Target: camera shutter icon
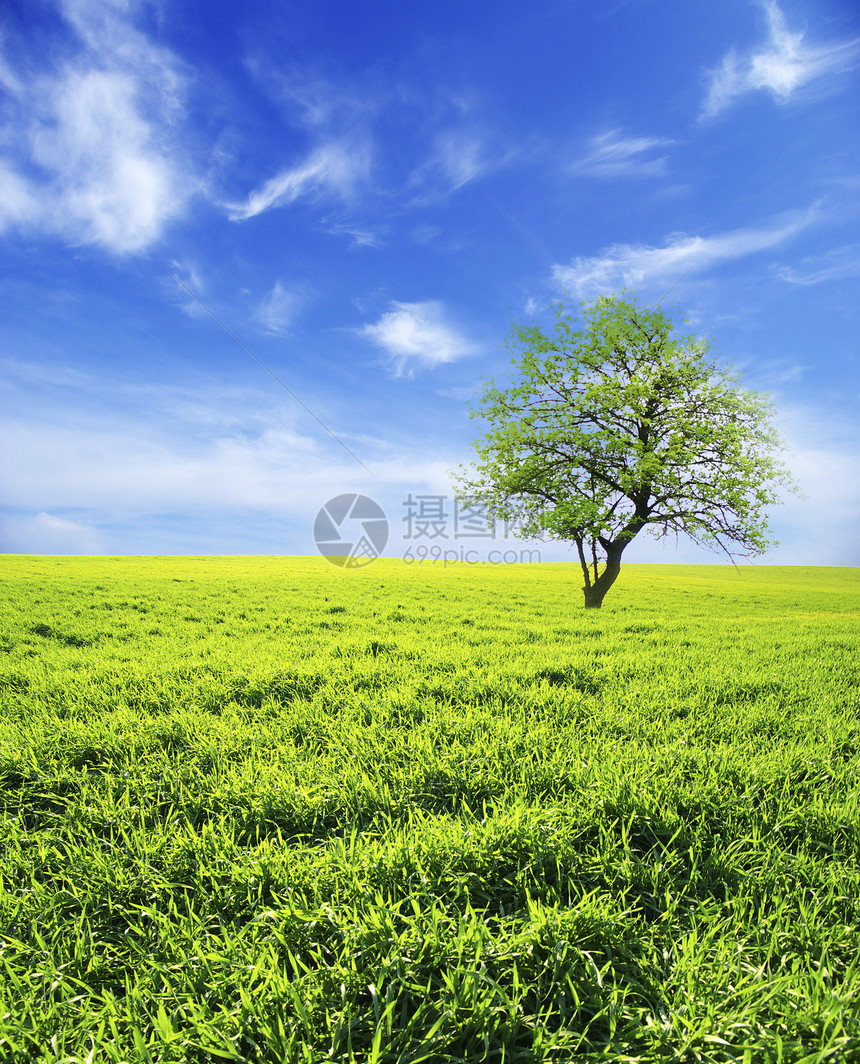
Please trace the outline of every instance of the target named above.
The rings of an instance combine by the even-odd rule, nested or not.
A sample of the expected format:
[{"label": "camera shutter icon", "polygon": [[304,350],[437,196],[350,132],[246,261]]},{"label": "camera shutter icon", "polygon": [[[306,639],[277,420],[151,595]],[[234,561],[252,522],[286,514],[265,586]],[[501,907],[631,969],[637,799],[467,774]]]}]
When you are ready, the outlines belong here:
[{"label": "camera shutter icon", "polygon": [[320,553],[333,564],[346,568],[358,568],[370,564],[380,556],[388,541],[389,527],[387,517],[378,503],[366,496],[355,493],[346,493],[330,499],[317,513],[314,525],[314,540]]}]

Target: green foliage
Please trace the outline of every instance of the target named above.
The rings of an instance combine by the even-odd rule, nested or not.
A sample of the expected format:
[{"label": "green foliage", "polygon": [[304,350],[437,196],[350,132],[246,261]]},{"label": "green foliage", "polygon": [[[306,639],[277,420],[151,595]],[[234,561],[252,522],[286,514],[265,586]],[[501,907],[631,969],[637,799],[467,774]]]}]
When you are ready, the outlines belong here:
[{"label": "green foliage", "polygon": [[681,335],[662,308],[641,306],[633,297],[601,297],[582,307],[578,323],[563,304],[556,304],[553,329],[515,325],[511,339],[515,377],[509,389],[488,384],[476,413],[489,425],[476,447],[480,460],[474,472],[460,470],[459,493],[485,505],[496,517],[517,524],[523,536],[548,535],[576,543],[587,589],[593,585],[605,592],[615,579],[623,550],[643,528],[661,536],[683,534],[702,545],[741,555],[760,555],[769,545],[765,511],[779,500],[777,488],[791,484],[787,473],[773,456],[780,443],[770,423],[771,408],[766,398],[741,387],[736,378],[708,358],[708,343],[693,335]]},{"label": "green foliage", "polygon": [[0,1059],[11,1064],[378,1061],[845,1062],[860,1056],[860,972],[855,941],[860,911],[860,662],[860,577],[857,570],[633,566],[611,605],[599,614],[570,611],[570,566],[406,566],[394,560],[346,573],[319,559],[39,559],[5,558],[0,656]]}]

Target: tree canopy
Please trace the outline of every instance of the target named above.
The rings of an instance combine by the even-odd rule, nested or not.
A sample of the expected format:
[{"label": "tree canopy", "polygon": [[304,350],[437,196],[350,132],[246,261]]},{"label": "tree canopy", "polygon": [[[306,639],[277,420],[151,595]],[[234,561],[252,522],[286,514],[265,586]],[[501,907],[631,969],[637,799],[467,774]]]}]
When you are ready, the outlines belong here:
[{"label": "tree canopy", "polygon": [[618,576],[623,551],[644,528],[660,537],[683,534],[697,543],[735,557],[762,554],[771,544],[765,511],[780,500],[779,488],[792,486],[789,473],[775,456],[782,445],[771,423],[772,405],[765,395],[742,388],[736,375],[710,357],[710,341],[677,328],[669,314],[658,306],[645,306],[628,292],[582,304],[578,320],[565,303],[555,304],[555,323],[547,331],[535,324],[514,326],[509,340],[515,374],[508,388],[489,382],[472,414],[485,420],[488,429],[475,445],[479,461],[470,469],[460,469],[456,485],[460,495],[485,506],[493,518],[514,523],[519,534],[528,537],[545,535],[575,543],[584,577],[585,606],[597,608]]}]

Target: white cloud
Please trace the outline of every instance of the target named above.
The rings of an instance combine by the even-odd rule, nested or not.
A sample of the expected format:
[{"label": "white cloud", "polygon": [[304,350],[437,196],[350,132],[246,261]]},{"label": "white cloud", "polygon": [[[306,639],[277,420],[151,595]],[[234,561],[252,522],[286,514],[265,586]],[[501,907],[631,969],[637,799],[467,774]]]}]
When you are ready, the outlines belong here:
[{"label": "white cloud", "polygon": [[384,246],[384,241],[379,234],[370,230],[348,222],[327,221],[327,231],[333,235],[339,236],[344,235],[351,238],[351,248],[369,247],[378,248]]},{"label": "white cloud", "polygon": [[[272,505],[279,495],[289,501],[293,496],[289,483],[292,475],[304,466],[324,464],[315,442],[284,426],[251,426],[226,430],[223,424],[212,425],[203,433],[204,421],[196,420],[197,438],[187,438],[140,420],[115,418],[109,425],[51,424],[20,420],[8,422],[2,430],[5,448],[27,457],[5,475],[4,493],[7,501],[19,508],[100,508],[107,511],[169,509],[198,510],[202,507]],[[191,429],[191,423],[176,428]]]},{"label": "white cloud", "polygon": [[283,335],[288,329],[297,315],[304,300],[304,294],[301,290],[285,288],[278,279],[267,295],[258,306],[255,316],[257,320],[268,333]]},{"label": "white cloud", "polygon": [[371,69],[348,75],[328,57],[324,63],[300,60],[296,53],[290,56],[289,62],[285,64],[282,57],[268,51],[264,42],[252,45],[252,50],[244,59],[249,72],[273,102],[284,109],[290,123],[316,132],[321,137],[354,134],[357,128],[365,129],[373,119],[400,92],[390,79]]},{"label": "white cloud", "polygon": [[33,514],[17,514],[0,517],[0,547],[4,552],[40,554],[98,554],[104,549],[104,538],[97,529],[88,524],[44,512]]},{"label": "white cloud", "polygon": [[357,185],[366,178],[370,168],[370,153],[367,144],[348,145],[340,141],[332,141],[317,148],[299,165],[282,171],[248,196],[244,203],[227,205],[228,215],[233,221],[243,221],[271,209],[288,205],[302,197],[333,194],[343,199],[349,199]]},{"label": "white cloud", "polygon": [[740,96],[759,90],[768,90],[778,102],[785,102],[801,87],[825,75],[843,72],[853,67],[860,52],[860,38],[826,45],[815,45],[805,42],[805,32],[793,32],[788,29],[784,15],[774,0],[767,0],[763,3],[768,25],[768,40],[759,50],[742,55],[733,50],[726,55],[718,68],[710,72],[708,91],[702,114],[706,118],[719,114]]},{"label": "white cloud", "polygon": [[555,265],[552,274],[559,285],[579,296],[586,297],[624,287],[639,287],[676,281],[692,268],[700,271],[724,262],[778,246],[813,222],[818,212],[814,208],[774,226],[737,230],[711,237],[673,235],[663,247],[640,245],[613,245],[595,257],[577,257],[569,266]]},{"label": "white cloud", "polygon": [[312,530],[315,512],[329,498],[347,491],[363,491],[379,501],[395,522],[409,491],[450,491],[446,471],[456,464],[457,455],[423,448],[410,438],[352,437],[327,410],[324,418],[372,468],[374,475],[352,460],[301,412],[284,411],[282,402],[266,392],[189,388],[185,390],[106,383],[100,379],[33,367],[37,389],[22,386],[31,380],[27,365],[13,365],[18,413],[0,423],[0,452],[17,456],[2,469],[2,496],[6,512],[0,511],[0,551],[44,553],[152,553],[241,551],[314,553]]},{"label": "white cloud", "polygon": [[75,242],[93,243],[119,254],[141,251],[158,239],[167,223],[181,212],[194,187],[178,160],[178,140],[174,127],[180,121],[183,78],[174,55],[153,45],[130,24],[121,5],[97,1],[67,3],[63,11],[76,32],[80,48],[57,69],[29,78],[6,79],[10,95],[6,161],[0,179],[4,193],[0,227],[37,227]]},{"label": "white cloud", "polygon": [[799,268],[783,267],[776,272],[780,279],[792,284],[812,285],[854,277],[860,275],[860,245],[855,244],[836,249],[823,256],[804,259]]},{"label": "white cloud", "polygon": [[383,314],[378,323],[365,326],[358,331],[384,350],[395,375],[399,376],[416,366],[434,368],[439,365],[476,353],[478,348],[445,320],[444,309],[440,302],[404,303],[393,301],[393,309]]},{"label": "white cloud", "polygon": [[755,370],[755,374],[764,378],[766,390],[790,383],[799,383],[806,372],[813,368],[811,365],[787,359],[773,359],[760,364]]},{"label": "white cloud", "polygon": [[476,179],[487,167],[483,145],[479,139],[469,134],[456,132],[448,132],[438,137],[436,145],[437,152],[434,162],[441,172],[450,188],[454,190]]},{"label": "white cloud", "polygon": [[860,565],[860,542],[856,533],[860,520],[860,437],[856,424],[846,422],[830,408],[821,408],[808,404],[784,404],[780,406],[779,428],[789,448],[783,458],[804,493],[802,497],[788,497],[783,506],[774,511],[773,522],[778,534],[785,544],[774,551],[770,559],[777,564],[830,565]]},{"label": "white cloud", "polygon": [[357,81],[342,77],[334,81],[318,69],[293,62],[287,70],[281,63],[273,66],[270,60],[261,55],[248,62],[252,70],[278,101],[284,101],[304,126],[329,134],[338,130],[343,133],[367,122],[383,105],[391,90],[390,85],[385,86],[378,84],[373,76],[366,73]]},{"label": "white cloud", "polygon": [[33,159],[46,170],[62,173],[65,210],[86,242],[98,243],[121,252],[138,251],[156,240],[165,221],[175,212],[178,205],[173,199],[173,178],[170,162],[151,147],[152,133],[149,125],[137,111],[138,88],[134,78],[114,72],[89,71],[68,76],[57,95],[55,105],[57,123],[54,130],[36,136]]},{"label": "white cloud", "polygon": [[[286,70],[258,52],[245,62],[270,97],[284,108],[289,122],[308,131],[317,147],[303,160],[283,170],[242,200],[226,205],[232,220],[243,220],[268,209],[325,193],[343,199],[355,199],[358,193],[390,205],[393,200],[406,201],[408,207],[434,205],[509,160],[513,155],[473,117],[476,100],[435,87],[428,99],[415,85],[406,85],[369,71],[356,78],[341,73],[335,79],[312,65],[291,62]],[[374,152],[374,131],[393,116],[399,131],[398,150],[392,154]],[[343,229],[359,245],[378,245],[378,235],[362,226],[347,225]],[[417,164],[410,160],[415,152],[421,153]],[[368,181],[372,168],[375,183]]]},{"label": "white cloud", "polygon": [[487,145],[486,138],[474,131],[462,129],[449,129],[436,134],[429,157],[412,172],[407,183],[407,189],[419,189],[419,193],[413,201],[413,205],[425,205],[445,198],[453,192],[478,179],[492,169],[504,164],[509,156],[494,156]]},{"label": "white cloud", "polygon": [[615,129],[594,136],[591,140],[586,154],[572,165],[572,172],[588,176],[607,177],[648,177],[661,176],[667,172],[666,156],[652,156],[655,150],[671,145],[675,142],[666,138],[625,136],[621,130]]},{"label": "white cloud", "polygon": [[168,272],[172,277],[172,281],[165,277],[161,283],[168,298],[172,301],[179,299],[179,305],[184,313],[193,319],[198,319],[209,315],[199,296],[206,288],[200,268],[188,260],[180,261],[174,259],[168,263]]},{"label": "white cloud", "polygon": [[0,162],[0,232],[13,224],[23,225],[38,220],[44,211],[44,207],[30,183]]},{"label": "white cloud", "polygon": [[470,387],[466,386],[455,386],[444,389],[437,390],[437,394],[442,397],[454,400],[458,402],[471,402],[476,400],[479,396],[481,392],[481,385],[478,383]]}]

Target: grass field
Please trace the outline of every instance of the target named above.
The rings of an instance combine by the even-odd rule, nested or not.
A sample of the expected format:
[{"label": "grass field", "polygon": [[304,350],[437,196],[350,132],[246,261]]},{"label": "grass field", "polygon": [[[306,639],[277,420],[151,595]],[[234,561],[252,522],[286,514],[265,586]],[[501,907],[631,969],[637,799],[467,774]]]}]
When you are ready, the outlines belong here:
[{"label": "grass field", "polygon": [[409,566],[390,560],[347,573],[319,558],[6,558],[2,559],[3,615],[0,625],[0,845],[0,1057],[4,1062],[437,1061],[860,1061],[860,569],[627,566],[602,611],[585,611],[574,566]]}]

